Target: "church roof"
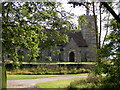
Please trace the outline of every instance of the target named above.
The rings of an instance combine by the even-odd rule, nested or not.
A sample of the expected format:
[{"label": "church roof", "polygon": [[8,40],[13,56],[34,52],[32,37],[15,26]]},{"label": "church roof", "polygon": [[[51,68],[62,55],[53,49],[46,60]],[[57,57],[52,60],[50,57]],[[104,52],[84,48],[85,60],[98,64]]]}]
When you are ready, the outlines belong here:
[{"label": "church roof", "polygon": [[87,47],[87,44],[84,38],[83,37],[81,32],[77,32],[73,33],[71,32],[69,32],[67,33],[70,39],[73,38],[76,43],[79,47]]},{"label": "church roof", "polygon": [[[67,34],[69,38],[69,41],[72,37],[73,39],[76,43],[78,46],[79,47],[87,47],[87,44],[84,38],[83,37],[81,32],[73,32],[75,33],[71,32],[67,32]],[[68,43],[60,45],[58,45],[62,47],[61,48],[65,47],[67,44]]]}]

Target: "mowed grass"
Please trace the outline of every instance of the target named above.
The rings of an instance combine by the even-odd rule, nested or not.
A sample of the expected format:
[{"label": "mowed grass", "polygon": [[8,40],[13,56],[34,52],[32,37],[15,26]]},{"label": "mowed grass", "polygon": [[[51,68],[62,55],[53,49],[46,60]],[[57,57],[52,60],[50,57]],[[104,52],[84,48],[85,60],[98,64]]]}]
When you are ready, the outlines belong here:
[{"label": "mowed grass", "polygon": [[36,84],[37,87],[42,88],[67,88],[70,84],[72,81],[77,80],[86,79],[84,78],[76,78],[74,79],[66,79],[62,80],[50,81]]},{"label": "mowed grass", "polygon": [[28,79],[32,79],[45,78],[53,77],[64,76],[77,76],[84,75],[88,75],[88,73],[84,73],[82,74],[73,74],[59,75],[7,75],[7,80],[17,80]]},{"label": "mowed grass", "polygon": [[26,62],[22,62],[22,64],[95,64],[97,62],[29,62],[31,63]]},{"label": "mowed grass", "polygon": [[[51,61],[43,61],[45,62],[40,61],[38,62],[22,62],[22,64],[96,64],[96,62],[63,62]],[[13,63],[13,61],[8,62],[11,63]]]},{"label": "mowed grass", "polygon": [[35,79],[42,78],[55,77],[54,75],[7,75],[7,80],[16,80],[29,79]]}]

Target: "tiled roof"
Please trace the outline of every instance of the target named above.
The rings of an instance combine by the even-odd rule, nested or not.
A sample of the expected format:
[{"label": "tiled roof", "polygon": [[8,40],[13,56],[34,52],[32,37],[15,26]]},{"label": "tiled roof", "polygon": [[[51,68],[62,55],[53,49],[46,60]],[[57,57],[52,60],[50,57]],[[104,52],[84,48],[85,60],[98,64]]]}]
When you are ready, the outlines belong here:
[{"label": "tiled roof", "polygon": [[76,42],[79,47],[87,47],[87,42],[86,44],[85,38],[84,40],[81,32],[76,32],[74,33],[70,32],[66,33],[68,34],[69,38],[73,38],[75,42]]}]

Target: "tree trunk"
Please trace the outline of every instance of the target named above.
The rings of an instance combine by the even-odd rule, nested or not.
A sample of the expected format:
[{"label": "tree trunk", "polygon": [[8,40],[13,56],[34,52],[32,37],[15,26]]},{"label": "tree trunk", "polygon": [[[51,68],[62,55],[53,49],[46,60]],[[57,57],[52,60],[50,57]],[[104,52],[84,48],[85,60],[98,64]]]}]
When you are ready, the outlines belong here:
[{"label": "tree trunk", "polygon": [[7,86],[7,79],[6,70],[4,58],[3,57],[2,68],[2,88],[5,90],[6,90]]},{"label": "tree trunk", "polygon": [[[100,44],[98,34],[97,22],[97,18],[95,14],[95,9],[94,2],[92,3],[93,7],[93,13],[95,25],[96,38],[96,45],[97,49],[96,53],[97,51],[97,56],[98,62],[101,62],[101,59],[100,61],[99,56],[98,49],[100,49],[100,45],[98,44]],[[101,37],[101,36],[100,35],[100,37]]]},{"label": "tree trunk", "polygon": [[95,13],[95,11],[94,2],[92,3],[93,7],[93,13],[95,25],[96,38],[96,42],[97,50],[99,48],[98,41],[98,32],[97,23],[97,19]]},{"label": "tree trunk", "polygon": [[100,26],[99,39],[99,43],[98,41],[99,45],[98,44],[100,50],[101,46],[101,35],[102,27],[101,18],[102,20],[101,13],[101,3],[100,5],[100,9],[99,7],[100,13]]}]

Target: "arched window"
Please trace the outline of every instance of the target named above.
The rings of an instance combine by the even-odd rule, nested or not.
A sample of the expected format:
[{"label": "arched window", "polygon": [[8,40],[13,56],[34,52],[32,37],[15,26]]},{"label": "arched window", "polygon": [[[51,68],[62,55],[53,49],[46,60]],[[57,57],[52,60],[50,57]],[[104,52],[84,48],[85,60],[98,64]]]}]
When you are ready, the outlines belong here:
[{"label": "arched window", "polygon": [[74,52],[70,52],[69,55],[69,60],[70,62],[74,62],[75,60],[75,56]]}]

